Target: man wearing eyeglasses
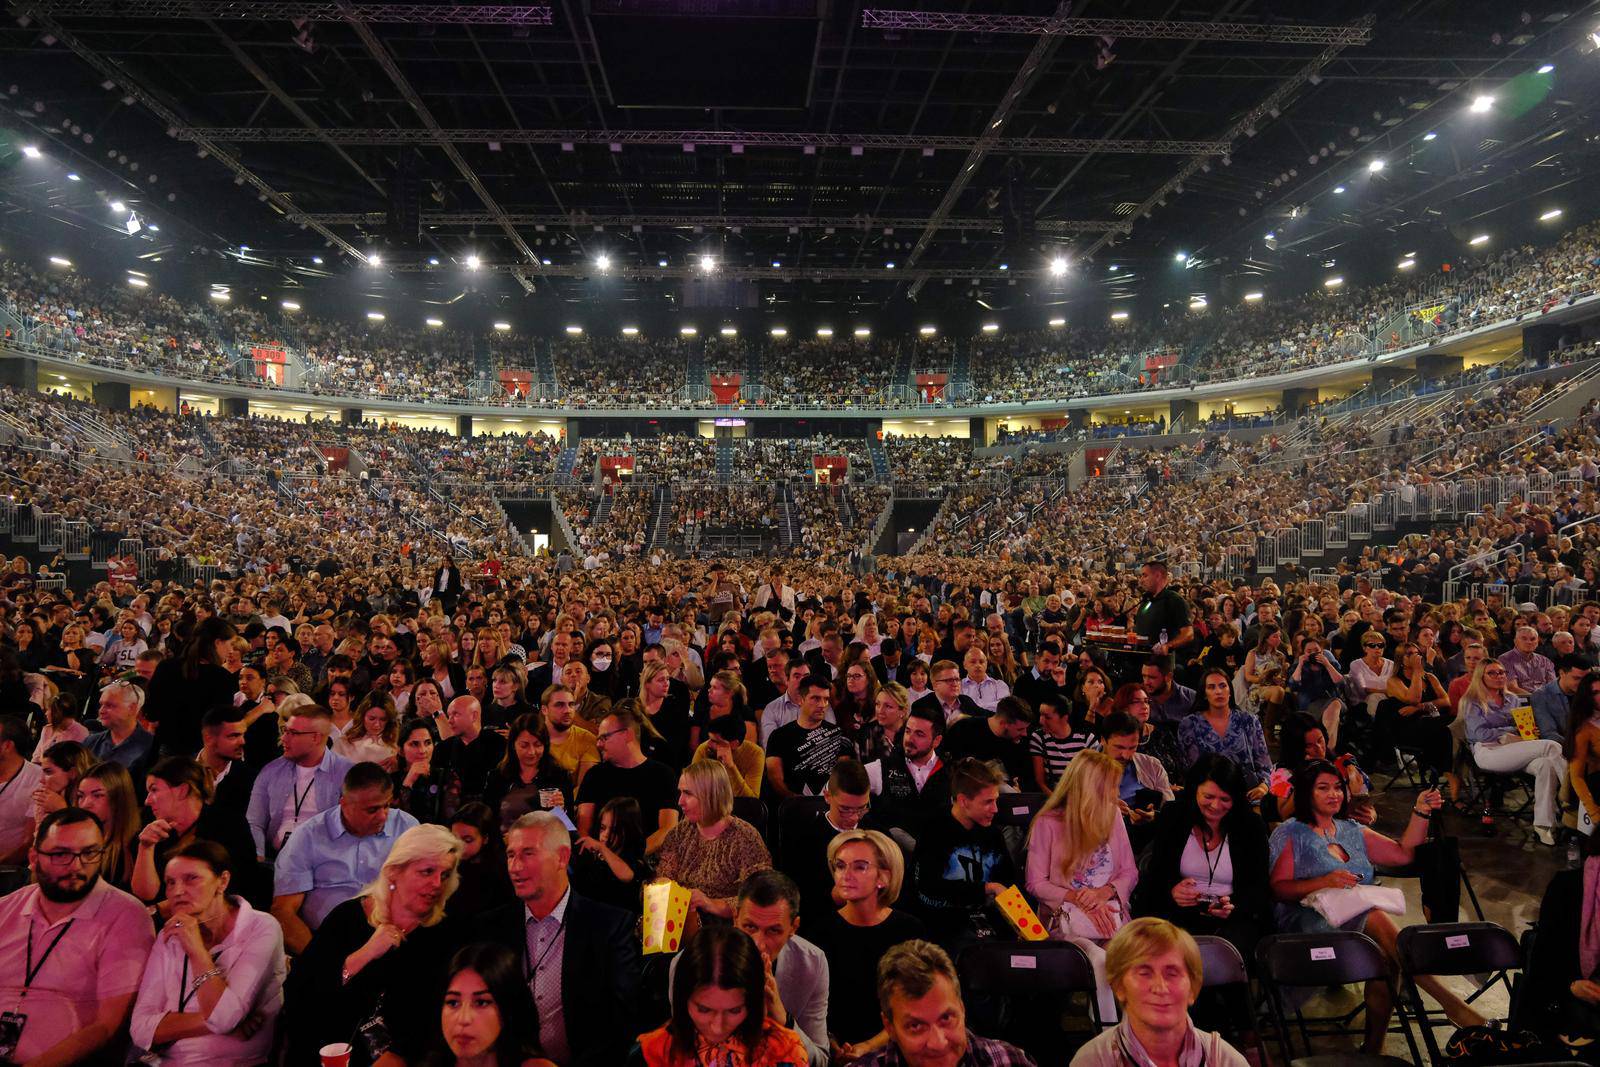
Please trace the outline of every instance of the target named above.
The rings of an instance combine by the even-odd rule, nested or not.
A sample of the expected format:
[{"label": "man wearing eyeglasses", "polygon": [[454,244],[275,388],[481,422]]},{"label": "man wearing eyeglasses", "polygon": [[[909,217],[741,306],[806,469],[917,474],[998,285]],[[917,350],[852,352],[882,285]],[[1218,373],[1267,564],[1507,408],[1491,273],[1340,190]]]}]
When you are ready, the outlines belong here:
[{"label": "man wearing eyeglasses", "polygon": [[823,789],[824,807],[807,804],[784,805],[780,813],[782,850],[778,867],[798,884],[804,913],[818,915],[837,910],[838,904],[831,898],[834,884],[827,858],[828,845],[837,834],[854,829],[887,829],[872,812],[871,781],[864,766],[852,757],[838,760]]},{"label": "man wearing eyeglasses", "polygon": [[247,816],[259,858],[264,861],[276,855],[295,828],[313,816],[336,805],[351,761],[329,750],[326,743],[332,726],[330,712],[318,705],[298,707],[281,729],[283,756],[268,762],[261,770],[252,787]]},{"label": "man wearing eyeglasses", "polygon": [[28,856],[34,882],[0,900],[0,1062],[59,1065],[101,1061],[121,1062],[128,1018],[155,936],[145,907],[131,895],[108,884],[98,877],[104,842],[98,820],[84,809],[69,807],[48,814],[40,823]]},{"label": "man wearing eyeglasses", "polygon": [[647,850],[655,850],[678,820],[677,797],[677,772],[662,762],[645,757],[640,743],[641,713],[632,712],[626,703],[602,720],[596,740],[603,763],[590,770],[578,792],[578,832],[581,837],[595,837],[599,812],[614,796],[636,797],[640,807],[642,825],[648,835]]}]

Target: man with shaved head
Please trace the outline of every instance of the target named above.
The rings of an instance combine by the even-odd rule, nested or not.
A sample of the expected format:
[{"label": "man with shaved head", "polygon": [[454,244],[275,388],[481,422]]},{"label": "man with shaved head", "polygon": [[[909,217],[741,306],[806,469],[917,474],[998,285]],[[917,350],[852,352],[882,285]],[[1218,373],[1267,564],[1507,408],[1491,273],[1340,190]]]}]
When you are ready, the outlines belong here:
[{"label": "man with shaved head", "polygon": [[465,803],[483,798],[491,771],[500,763],[506,753],[506,740],[500,734],[483,729],[481,704],[477,698],[467,695],[452,699],[445,712],[451,735],[438,745],[433,760],[434,767],[443,776],[442,817],[447,821]]}]

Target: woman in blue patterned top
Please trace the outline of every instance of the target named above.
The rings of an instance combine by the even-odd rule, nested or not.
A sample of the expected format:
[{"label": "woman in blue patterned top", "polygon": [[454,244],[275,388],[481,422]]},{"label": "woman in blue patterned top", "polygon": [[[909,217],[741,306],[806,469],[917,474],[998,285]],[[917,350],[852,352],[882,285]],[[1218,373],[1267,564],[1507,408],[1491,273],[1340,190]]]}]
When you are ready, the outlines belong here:
[{"label": "woman in blue patterned top", "polygon": [[[1278,902],[1274,916],[1281,933],[1329,931],[1329,921],[1302,901],[1320,891],[1375,883],[1374,865],[1400,867],[1412,863],[1416,848],[1425,841],[1430,820],[1443,803],[1436,788],[1421,793],[1400,842],[1359,824],[1348,818],[1349,793],[1345,778],[1331,762],[1315,761],[1306,764],[1294,777],[1294,816],[1275,829],[1269,844],[1271,890]],[[1389,983],[1375,980],[1366,984],[1366,1033],[1362,1052],[1374,1055],[1381,1053],[1391,1008]],[[1374,908],[1348,921],[1340,928],[1367,933],[1398,968],[1397,927],[1388,914]],[[1481,1016],[1432,976],[1418,975],[1417,984],[1436,999],[1452,1022],[1461,1027],[1484,1024]]]},{"label": "woman in blue patterned top", "polygon": [[1267,794],[1272,767],[1261,723],[1255,716],[1232,708],[1232,687],[1226,671],[1214,668],[1202,674],[1202,694],[1196,710],[1179,722],[1178,735],[1185,768],[1193,765],[1203,753],[1213,753],[1225,756],[1239,768],[1248,788],[1247,798],[1254,804]]}]

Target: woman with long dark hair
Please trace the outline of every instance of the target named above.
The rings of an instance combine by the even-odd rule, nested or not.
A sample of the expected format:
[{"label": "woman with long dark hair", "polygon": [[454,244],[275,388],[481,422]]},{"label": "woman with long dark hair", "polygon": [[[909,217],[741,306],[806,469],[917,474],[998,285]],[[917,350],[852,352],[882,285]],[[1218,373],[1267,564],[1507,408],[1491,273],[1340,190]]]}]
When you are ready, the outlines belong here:
[{"label": "woman with long dark hair", "polygon": [[463,804],[450,821],[450,831],[462,842],[463,848],[458,868],[459,884],[448,911],[454,916],[470,916],[511,901],[514,897],[507,869],[503,836],[497,817],[489,806],[478,800]]},{"label": "woman with long dark hair", "polygon": [[201,748],[200,720],[204,710],[219,705],[231,704],[237,688],[237,678],[224,667],[237,633],[228,621],[218,616],[212,616],[199,623],[180,656],[160,662],[150,681],[144,706],[144,716],[156,724],[155,740],[163,753],[191,755]]},{"label": "woman with long dark hair", "polygon": [[705,926],[689,938],[677,960],[671,987],[672,1016],[664,1026],[641,1036],[637,1059],[647,1067],[698,1067],[705,1064],[737,1063],[745,1067],[786,1067],[807,1062],[807,1053],[797,1033],[771,1017],[766,1010],[766,974],[761,955],[749,935],[731,926]]},{"label": "woman with long dark hair", "polygon": [[501,944],[482,942],[465,946],[455,953],[448,966],[440,1015],[439,1045],[425,1061],[427,1067],[555,1067],[550,1061],[541,1057],[538,1045],[538,1016],[517,954]]},{"label": "woman with long dark hair", "polygon": [[509,726],[505,757],[489,776],[483,800],[497,816],[502,832],[509,829],[517,819],[531,811],[561,809],[574,813],[572,778],[551,754],[548,728],[543,717],[536,713],[520,715]]}]

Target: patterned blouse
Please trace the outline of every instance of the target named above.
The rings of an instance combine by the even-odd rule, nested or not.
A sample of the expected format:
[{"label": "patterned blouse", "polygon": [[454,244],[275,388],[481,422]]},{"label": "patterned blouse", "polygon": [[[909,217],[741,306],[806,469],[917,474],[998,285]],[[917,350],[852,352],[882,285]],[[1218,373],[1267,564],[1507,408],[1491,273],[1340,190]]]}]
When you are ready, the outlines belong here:
[{"label": "patterned blouse", "polygon": [[1225,733],[1219,737],[1204,713],[1197,712],[1186,717],[1179,723],[1179,740],[1185,768],[1192,766],[1203,753],[1216,753],[1227,757],[1237,765],[1248,787],[1253,788],[1269,780],[1272,766],[1260,720],[1247,712],[1231,711]]},{"label": "patterned blouse", "polygon": [[727,828],[715,839],[706,839],[695,824],[682,820],[668,832],[656,857],[656,873],[658,877],[667,878],[688,889],[697,889],[710,898],[721,900],[735,897],[741,883],[753,872],[772,867],[770,854],[760,835],[752,825],[738,817],[730,817]]}]

